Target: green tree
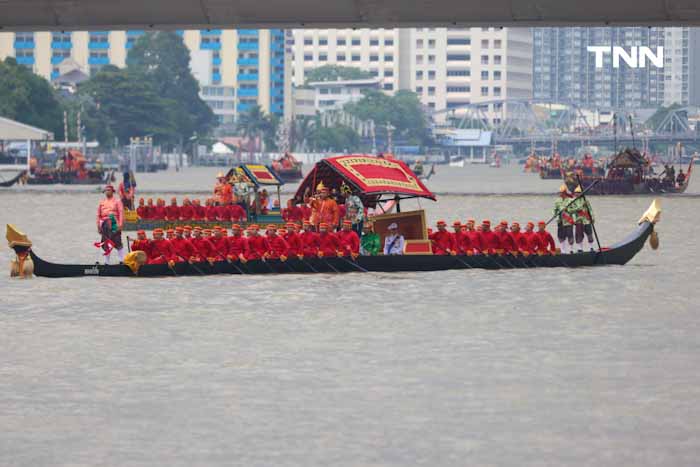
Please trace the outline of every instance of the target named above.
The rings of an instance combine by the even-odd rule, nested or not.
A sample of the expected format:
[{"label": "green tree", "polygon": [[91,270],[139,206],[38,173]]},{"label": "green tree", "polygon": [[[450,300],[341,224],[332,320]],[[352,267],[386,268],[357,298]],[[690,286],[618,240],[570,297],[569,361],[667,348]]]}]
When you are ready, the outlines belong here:
[{"label": "green tree", "polygon": [[324,81],[349,80],[366,79],[371,78],[371,74],[358,68],[352,67],[347,67],[335,65],[325,65],[308,71],[306,74],[306,83]]},{"label": "green tree", "polygon": [[212,129],[216,122],[216,117],[210,108],[199,96],[199,84],[190,71],[190,54],[181,37],[174,32],[166,32],[160,31],[146,34],[140,37],[129,51],[127,58],[127,66],[129,71],[140,73],[153,84],[159,96],[169,101],[170,114],[176,130],[171,141],[176,142],[181,136],[188,137],[196,132],[200,135],[206,134]]},{"label": "green tree", "polygon": [[342,125],[337,125],[330,127],[323,127],[319,125],[314,127],[309,138],[309,143],[312,148],[317,151],[331,151],[336,152],[351,151],[357,148],[360,143],[360,138],[356,131],[350,127]]},{"label": "green tree", "polygon": [[387,123],[394,127],[394,139],[399,139],[415,144],[425,144],[429,139],[427,120],[423,111],[420,101],[414,92],[402,90],[397,92],[394,96],[390,96],[378,90],[365,91],[364,97],[357,102],[346,104],[344,108],[347,112],[354,115],[363,120],[372,120],[376,123],[377,134],[386,137],[387,129]]},{"label": "green tree", "polygon": [[6,58],[0,65],[0,115],[30,125],[53,132],[55,137],[59,139],[63,137],[62,109],[55,92],[49,82],[26,67],[18,64],[14,58]]},{"label": "green tree", "polygon": [[237,124],[237,129],[242,136],[248,138],[249,142],[249,153],[252,155],[255,151],[255,142],[258,138],[262,138],[266,133],[274,135],[273,125],[269,116],[264,113],[260,106],[255,105],[239,116]]},{"label": "green tree", "polygon": [[153,135],[156,140],[172,140],[179,134],[172,117],[173,101],[162,98],[153,82],[139,72],[126,69],[122,70],[112,66],[107,66],[80,87],[80,93],[94,103],[94,117],[99,120],[104,127],[102,135],[115,135],[122,144],[126,144],[130,137]]}]

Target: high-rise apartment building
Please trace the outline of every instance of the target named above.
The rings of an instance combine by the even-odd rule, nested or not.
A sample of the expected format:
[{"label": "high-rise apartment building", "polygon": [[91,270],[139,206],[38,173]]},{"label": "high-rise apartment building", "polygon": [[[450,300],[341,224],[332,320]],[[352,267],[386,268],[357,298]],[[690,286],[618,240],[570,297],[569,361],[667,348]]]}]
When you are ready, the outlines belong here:
[{"label": "high-rise apartment building", "polygon": [[[699,32],[696,28],[622,27],[566,27],[562,28],[533,28],[534,52],[533,69],[535,98],[565,103],[574,102],[580,105],[593,108],[650,108],[675,103],[686,105],[700,102],[697,85],[691,78],[700,66]],[[664,68],[658,68],[649,63],[643,68],[630,68],[623,60],[618,68],[613,67],[612,54],[603,55],[603,68],[595,68],[595,54],[586,50],[590,46],[620,46],[631,52],[631,47],[647,46],[655,53],[658,47],[664,47]]]},{"label": "high-rise apartment building", "polygon": [[485,101],[484,108],[490,118],[497,120],[503,117],[506,110],[500,101],[531,97],[532,83],[532,37],[529,29],[490,28],[412,28],[408,29],[314,30],[295,30],[293,53],[294,85],[299,86],[305,83],[308,70],[327,64],[355,67],[367,71],[373,76],[382,80],[381,88],[391,93],[399,89],[407,89],[416,92],[424,105],[441,117],[448,115],[439,111],[452,110],[459,115],[459,107]]},{"label": "high-rise apartment building", "polygon": [[[177,31],[182,37],[191,54],[190,68],[200,84],[200,94],[218,117],[221,124],[231,124],[237,115],[255,105],[260,105],[265,112],[282,115],[291,111],[290,62],[286,49],[286,32],[280,29],[264,30],[253,29],[239,30],[212,30],[199,30]],[[58,78],[60,72],[59,65],[68,58],[77,64],[84,73],[93,74],[105,65],[125,66],[127,53],[137,39],[145,31],[80,31],[76,32],[36,32],[0,33],[0,59],[10,56],[15,57],[19,63],[32,68],[34,72],[51,80]]]}]

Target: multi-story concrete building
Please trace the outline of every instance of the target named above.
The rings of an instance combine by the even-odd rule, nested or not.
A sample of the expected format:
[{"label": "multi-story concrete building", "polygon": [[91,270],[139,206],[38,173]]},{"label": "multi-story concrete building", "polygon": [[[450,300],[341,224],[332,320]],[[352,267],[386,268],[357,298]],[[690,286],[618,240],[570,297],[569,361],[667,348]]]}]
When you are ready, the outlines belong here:
[{"label": "multi-story concrete building", "polygon": [[[535,98],[557,102],[574,102],[590,108],[647,108],[674,103],[685,105],[700,103],[699,84],[690,78],[700,68],[700,33],[696,28],[620,27],[567,27],[563,28],[533,28],[533,82]],[[647,46],[656,51],[658,47],[664,47],[664,68],[658,68],[650,64],[643,68],[632,68],[623,62],[616,69],[612,65],[612,54],[604,54],[603,59],[603,68],[595,68],[595,55],[587,50],[587,46],[619,46],[631,51],[631,47]]]},{"label": "multi-story concrete building", "polygon": [[371,76],[382,80],[382,89],[388,92],[392,92],[398,89],[398,43],[399,29],[302,29],[293,31],[294,42],[293,51],[293,85],[302,86],[306,80],[306,74],[309,70],[326,65],[333,65],[355,67],[369,72]]},{"label": "multi-story concrete building", "polygon": [[529,29],[487,28],[414,28],[410,29],[312,30],[294,30],[293,65],[295,86],[304,85],[309,70],[327,64],[355,67],[370,72],[372,76],[381,80],[381,88],[391,93],[399,89],[408,89],[416,92],[425,106],[443,118],[446,114],[439,111],[452,110],[458,114],[465,105],[488,101],[485,105],[490,117],[496,120],[504,117],[504,108],[497,101],[516,98],[530,98],[532,86],[532,39]]},{"label": "multi-story concrete building", "polygon": [[[182,37],[191,54],[191,68],[201,87],[200,95],[212,108],[222,124],[231,124],[238,114],[255,105],[260,105],[265,112],[288,116],[291,111],[291,62],[287,54],[285,31],[279,29],[265,30],[210,30],[177,31]],[[48,79],[57,79],[60,73],[59,64],[69,57],[78,64],[83,72],[92,74],[107,64],[124,67],[128,51],[143,31],[83,31],[79,32],[42,32],[0,33],[0,60],[9,55],[17,58],[17,62],[32,68],[34,72]]]}]

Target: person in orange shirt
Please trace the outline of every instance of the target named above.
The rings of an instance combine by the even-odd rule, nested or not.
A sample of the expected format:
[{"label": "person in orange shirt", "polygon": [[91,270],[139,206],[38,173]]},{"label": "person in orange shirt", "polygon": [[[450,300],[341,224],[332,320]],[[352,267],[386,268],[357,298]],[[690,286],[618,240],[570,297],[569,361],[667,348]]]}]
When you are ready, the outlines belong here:
[{"label": "person in orange shirt", "polygon": [[335,200],[330,198],[328,188],[320,184],[320,190],[317,197],[309,197],[307,192],[305,196],[305,201],[311,206],[311,223],[317,227],[322,223],[326,223],[329,229],[333,229],[338,225],[339,217],[339,209]]}]

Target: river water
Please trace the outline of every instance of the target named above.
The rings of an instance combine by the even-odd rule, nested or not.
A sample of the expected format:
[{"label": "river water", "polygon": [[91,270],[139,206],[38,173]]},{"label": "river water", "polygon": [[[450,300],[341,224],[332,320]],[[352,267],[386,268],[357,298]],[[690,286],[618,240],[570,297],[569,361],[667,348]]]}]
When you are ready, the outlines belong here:
[{"label": "river water", "polygon": [[[386,466],[697,465],[700,458],[700,327],[697,276],[700,259],[697,194],[700,186],[695,180],[687,195],[663,198],[659,251],[647,247],[627,266],[569,270],[451,271],[437,273],[188,277],[156,279],[111,279],[107,278],[11,280],[0,274],[0,464],[4,466],[111,465]],[[559,181],[544,181],[508,166],[498,170],[486,167],[440,168],[427,185],[441,195],[438,202],[421,201],[430,221],[488,217],[522,221],[548,219]],[[36,253],[56,262],[93,262],[94,212],[100,194],[90,187],[15,188],[0,191],[0,225],[11,221],[32,238]],[[614,243],[629,232],[653,198],[647,197],[592,197],[602,243]],[[154,196],[203,192],[210,187],[217,169],[188,169],[184,171],[139,175],[139,189]],[[3,245],[0,259],[8,263],[11,252]]]}]

